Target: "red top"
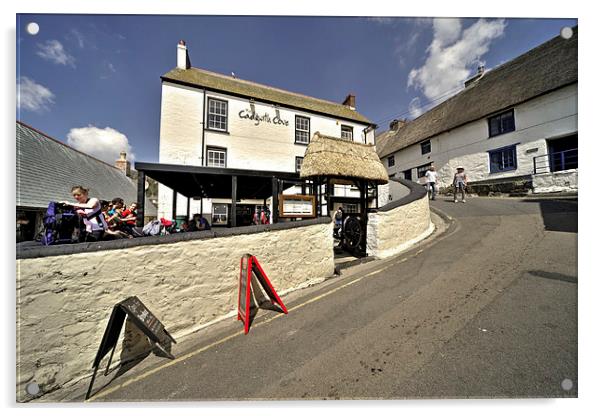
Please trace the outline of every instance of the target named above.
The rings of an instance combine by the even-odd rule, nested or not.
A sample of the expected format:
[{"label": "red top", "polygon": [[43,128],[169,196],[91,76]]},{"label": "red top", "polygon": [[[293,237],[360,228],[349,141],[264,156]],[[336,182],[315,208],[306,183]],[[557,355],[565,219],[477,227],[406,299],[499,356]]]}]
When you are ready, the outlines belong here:
[{"label": "red top", "polygon": [[[133,212],[128,209],[124,209],[121,214],[122,218],[125,218],[132,214],[135,215],[135,213],[131,213]],[[134,220],[129,220],[125,222],[127,223],[125,224],[132,225],[136,226],[136,221]]]}]

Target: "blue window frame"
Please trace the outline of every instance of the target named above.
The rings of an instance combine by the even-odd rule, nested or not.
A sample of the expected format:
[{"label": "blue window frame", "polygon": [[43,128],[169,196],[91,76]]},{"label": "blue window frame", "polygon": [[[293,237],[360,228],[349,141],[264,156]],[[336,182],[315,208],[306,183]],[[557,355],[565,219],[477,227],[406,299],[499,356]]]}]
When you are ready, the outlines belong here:
[{"label": "blue window frame", "polygon": [[506,147],[489,151],[490,173],[494,173],[514,170],[517,168],[516,151],[516,145]]}]

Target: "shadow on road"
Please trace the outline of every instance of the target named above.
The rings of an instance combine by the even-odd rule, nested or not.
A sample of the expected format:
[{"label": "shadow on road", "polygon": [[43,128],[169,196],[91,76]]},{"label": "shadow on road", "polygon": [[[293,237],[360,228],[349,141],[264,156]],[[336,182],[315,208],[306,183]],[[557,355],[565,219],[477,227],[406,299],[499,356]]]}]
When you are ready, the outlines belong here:
[{"label": "shadow on road", "polygon": [[540,270],[532,270],[527,273],[533,276],[547,279],[563,281],[568,283],[572,283],[576,284],[578,282],[576,276],[572,276],[554,272],[548,272]]},{"label": "shadow on road", "polygon": [[544,222],[545,230],[551,231],[578,233],[578,226],[577,215],[578,207],[576,203],[577,198],[569,200],[524,200],[524,202],[539,204],[540,211]]}]

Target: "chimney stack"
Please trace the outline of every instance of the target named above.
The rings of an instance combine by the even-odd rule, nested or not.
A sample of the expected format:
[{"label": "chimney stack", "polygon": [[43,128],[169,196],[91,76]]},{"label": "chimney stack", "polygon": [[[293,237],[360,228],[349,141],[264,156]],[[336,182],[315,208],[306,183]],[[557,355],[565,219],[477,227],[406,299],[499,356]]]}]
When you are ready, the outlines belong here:
[{"label": "chimney stack", "polygon": [[126,158],[127,155],[125,151],[121,151],[123,152],[120,152],[120,159],[115,162],[115,167],[122,171],[126,176],[130,177],[131,175],[131,163]]},{"label": "chimney stack", "polygon": [[183,39],[178,42],[177,49],[177,68],[182,69],[189,69],[191,65],[190,66],[190,62],[187,48],[186,43]]},{"label": "chimney stack", "polygon": [[356,99],[355,95],[351,94],[348,94],[342,104],[348,107],[352,110],[355,110],[356,108]]},{"label": "chimney stack", "polygon": [[464,82],[465,88],[471,85],[477,81],[484,75],[485,71],[485,66],[481,64],[477,67],[477,73],[473,76]]},{"label": "chimney stack", "polygon": [[406,119],[398,120],[399,119],[395,119],[390,122],[389,127],[391,131],[396,131],[404,125],[406,124]]}]

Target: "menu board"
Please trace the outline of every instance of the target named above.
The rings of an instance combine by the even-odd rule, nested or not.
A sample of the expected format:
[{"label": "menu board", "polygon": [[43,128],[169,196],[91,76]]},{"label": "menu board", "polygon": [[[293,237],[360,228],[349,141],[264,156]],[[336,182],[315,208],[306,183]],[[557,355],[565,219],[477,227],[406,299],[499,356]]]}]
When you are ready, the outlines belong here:
[{"label": "menu board", "polygon": [[[258,261],[256,257],[246,253],[241,259],[239,281],[238,308],[238,319],[243,322],[245,335],[249,332],[251,320],[250,311],[250,306],[251,292],[255,290],[264,291],[269,297],[272,304],[277,304],[285,315],[288,311]],[[257,288],[256,281],[260,284],[262,289]]]},{"label": "menu board", "polygon": [[176,342],[163,325],[147,307],[136,296],[132,296],[118,303],[114,306],[105,332],[93,363],[93,373],[86,396],[86,400],[90,397],[98,368],[103,357],[110,352],[111,352],[105,373],[107,375],[114,352],[126,317],[138,327],[154,344],[168,358],[174,359],[175,357],[161,345],[166,337],[174,343]]},{"label": "menu board", "polygon": [[127,312],[129,317],[135,322],[140,329],[154,342],[160,342],[163,338],[165,334],[164,326],[137,297],[133,296],[128,298],[120,303],[121,307]]},{"label": "menu board", "polygon": [[315,203],[315,195],[288,195],[280,194],[279,199],[280,203],[279,209],[280,207],[279,213],[280,217],[305,218],[312,218],[316,216]]},{"label": "menu board", "polygon": [[245,254],[241,259],[241,264],[239,282],[238,314],[239,319],[242,320],[245,325],[248,320],[248,315],[249,307],[248,302],[250,297],[246,294],[250,291],[249,283],[250,271],[250,264],[252,256],[249,254]]}]

